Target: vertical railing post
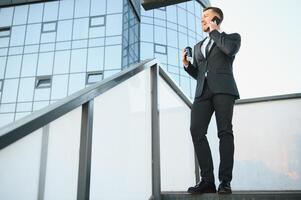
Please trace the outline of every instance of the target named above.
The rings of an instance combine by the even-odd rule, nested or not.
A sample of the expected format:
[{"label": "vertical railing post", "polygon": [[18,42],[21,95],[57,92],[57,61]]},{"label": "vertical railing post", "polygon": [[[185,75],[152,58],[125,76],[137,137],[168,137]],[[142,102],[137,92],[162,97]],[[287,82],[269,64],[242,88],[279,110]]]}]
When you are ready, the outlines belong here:
[{"label": "vertical railing post", "polygon": [[90,189],[90,182],[91,162],[92,140],[93,118],[93,106],[94,102],[93,99],[88,102],[82,105],[82,112],[81,131],[80,142],[79,163],[78,179],[77,196],[77,200],[87,200],[89,199]]},{"label": "vertical railing post", "polygon": [[156,65],[152,66],[150,70],[151,72],[151,123],[152,145],[152,193],[153,199],[157,200],[161,200],[161,184],[160,163],[160,137],[159,120],[159,116],[158,95],[158,87],[159,71],[157,63]]}]

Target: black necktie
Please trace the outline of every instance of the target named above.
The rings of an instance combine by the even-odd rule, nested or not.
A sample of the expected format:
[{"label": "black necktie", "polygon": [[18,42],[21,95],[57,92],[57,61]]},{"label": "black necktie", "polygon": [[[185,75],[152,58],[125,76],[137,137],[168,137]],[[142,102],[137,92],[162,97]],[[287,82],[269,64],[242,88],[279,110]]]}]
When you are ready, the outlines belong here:
[{"label": "black necktie", "polygon": [[210,45],[212,40],[211,37],[205,48],[205,55],[207,59],[207,54],[208,56]]}]

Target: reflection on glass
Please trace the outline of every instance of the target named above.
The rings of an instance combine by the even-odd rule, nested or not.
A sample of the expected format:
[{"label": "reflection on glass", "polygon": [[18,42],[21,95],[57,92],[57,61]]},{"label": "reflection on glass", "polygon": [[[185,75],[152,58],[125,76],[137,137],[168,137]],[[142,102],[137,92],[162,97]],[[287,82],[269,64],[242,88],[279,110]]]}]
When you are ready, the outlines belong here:
[{"label": "reflection on glass", "polygon": [[22,45],[24,44],[25,30],[25,26],[13,26],[12,28],[11,35],[10,46],[15,46]]},{"label": "reflection on glass", "polygon": [[25,54],[23,57],[22,66],[21,75],[22,77],[29,76],[35,76],[37,64],[37,60],[38,56],[37,54]]},{"label": "reflection on glass", "polygon": [[74,1],[60,1],[59,15],[59,19],[69,19],[73,18],[74,6]]},{"label": "reflection on glass", "polygon": [[72,50],[71,55],[71,67],[70,71],[71,73],[76,72],[84,72],[86,69],[86,63],[87,53],[87,49],[79,49],[75,50]]},{"label": "reflection on glass", "polygon": [[59,74],[68,73],[69,69],[70,52],[69,50],[67,51],[56,51],[55,53],[54,70],[53,74]]},{"label": "reflection on glass", "polygon": [[53,61],[54,52],[51,52],[47,53],[40,53],[39,58],[38,64],[38,68],[37,75],[50,75],[52,73]]},{"label": "reflection on glass", "polygon": [[91,7],[90,7],[91,9],[90,14],[91,16],[102,15],[106,13],[106,0],[91,0]]},{"label": "reflection on glass", "polygon": [[63,20],[65,21],[60,21],[58,22],[57,37],[57,41],[62,41],[71,40],[72,32],[72,20]]},{"label": "reflection on glass", "polygon": [[57,22],[46,22],[48,23],[43,23],[42,30],[43,33],[48,32],[52,32],[56,31],[57,27]]},{"label": "reflection on glass", "polygon": [[58,12],[58,5],[59,1],[52,1],[54,2],[49,2],[45,3],[44,8],[44,14],[43,19],[44,23],[46,21],[53,21],[57,20]]},{"label": "reflection on glass", "polygon": [[17,95],[17,91],[18,87],[19,79],[8,79],[4,81],[2,97],[2,102],[0,103],[5,103],[16,102]]},{"label": "reflection on glass", "polygon": [[13,17],[13,13],[14,9],[13,7],[9,7],[7,8],[1,8],[0,17],[1,21],[0,19],[0,27],[11,26]]},{"label": "reflection on glass", "polygon": [[20,55],[16,56],[9,56],[7,60],[7,64],[5,78],[14,78],[19,77],[20,70],[21,66],[21,62],[22,56]]},{"label": "reflection on glass", "polygon": [[69,82],[69,86],[68,95],[70,95],[77,91],[79,91],[79,90],[84,88],[85,86],[86,73],[80,73],[76,74],[70,74]]},{"label": "reflection on glass", "polygon": [[88,30],[89,22],[89,18],[84,18],[80,19],[75,19],[74,22],[73,35],[73,39],[86,39],[88,36]]},{"label": "reflection on glass", "polygon": [[31,101],[33,100],[34,86],[35,82],[35,78],[33,77],[31,78],[21,78],[20,81],[19,91],[18,96],[18,100],[19,102],[26,101]]},{"label": "reflection on glass", "polygon": [[88,63],[87,70],[90,71],[95,71],[103,68],[104,56],[104,48],[102,47],[98,47],[96,48],[89,48],[88,51]]},{"label": "reflection on glass", "polygon": [[75,16],[73,17],[77,18],[81,17],[85,17],[89,16],[90,1],[84,0],[75,0]]},{"label": "reflection on glass", "polygon": [[42,21],[42,18],[43,4],[41,3],[37,4],[31,4],[29,8],[28,24],[29,23],[37,23]]},{"label": "reflection on glass", "polygon": [[13,25],[27,24],[26,23],[28,10],[28,5],[23,5],[25,6],[17,6],[16,5],[14,14]]},{"label": "reflection on glass", "polygon": [[106,35],[110,36],[113,35],[121,35],[122,33],[122,14],[116,14],[114,15],[107,15],[106,20],[107,20],[106,23]]},{"label": "reflection on glass", "polygon": [[90,27],[94,27],[103,26],[105,25],[105,15],[101,16],[95,16],[90,18]]},{"label": "reflection on glass", "polygon": [[114,46],[106,46],[105,49],[105,68],[108,69],[116,69],[121,68],[121,52],[122,48],[121,45],[118,45]]},{"label": "reflection on glass", "polygon": [[65,97],[66,95],[67,97],[68,81],[68,75],[56,75],[58,76],[53,76],[52,84],[51,99],[60,99]]},{"label": "reflection on glass", "polygon": [[155,43],[164,44],[166,44],[166,28],[158,27],[159,26],[154,26],[155,30],[154,35],[155,33]]},{"label": "reflection on glass", "polygon": [[26,40],[25,43],[26,45],[31,44],[35,44],[39,43],[40,39],[41,29],[41,24],[31,24],[33,25],[28,25],[27,28]]}]

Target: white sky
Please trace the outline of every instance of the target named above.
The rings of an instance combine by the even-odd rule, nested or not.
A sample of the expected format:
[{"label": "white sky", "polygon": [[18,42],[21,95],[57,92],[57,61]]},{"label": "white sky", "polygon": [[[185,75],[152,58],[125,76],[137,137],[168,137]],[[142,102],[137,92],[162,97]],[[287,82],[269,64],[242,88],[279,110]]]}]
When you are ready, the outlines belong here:
[{"label": "white sky", "polygon": [[295,93],[301,93],[301,0],[211,0],[211,5],[219,7],[223,10],[225,18],[221,28],[227,33],[236,32],[240,33],[242,38],[242,45],[234,63],[234,72],[236,81],[240,92],[241,98],[246,98],[268,96]]}]

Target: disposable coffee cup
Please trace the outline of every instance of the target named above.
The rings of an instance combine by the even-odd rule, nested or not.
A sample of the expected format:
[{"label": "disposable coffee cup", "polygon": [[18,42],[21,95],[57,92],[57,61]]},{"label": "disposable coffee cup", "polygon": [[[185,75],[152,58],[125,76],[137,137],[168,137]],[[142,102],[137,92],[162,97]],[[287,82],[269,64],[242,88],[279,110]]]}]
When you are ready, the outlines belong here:
[{"label": "disposable coffee cup", "polygon": [[187,60],[190,61],[192,60],[192,48],[188,46],[188,47],[185,48],[186,52]]}]

